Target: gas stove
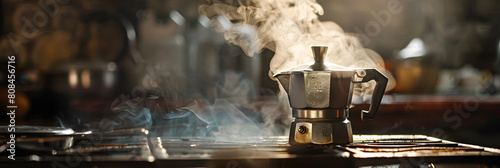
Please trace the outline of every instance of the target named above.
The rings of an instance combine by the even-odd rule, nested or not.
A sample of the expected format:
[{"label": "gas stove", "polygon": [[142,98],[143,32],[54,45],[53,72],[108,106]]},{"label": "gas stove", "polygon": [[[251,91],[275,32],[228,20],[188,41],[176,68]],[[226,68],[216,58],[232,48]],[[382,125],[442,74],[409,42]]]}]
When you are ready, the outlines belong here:
[{"label": "gas stove", "polygon": [[500,165],[500,150],[491,148],[453,142],[423,135],[353,135],[353,143],[345,145],[319,145],[313,144],[305,146],[289,146],[288,136],[277,136],[223,139],[200,137],[189,137],[179,138],[150,136],[148,129],[131,129],[126,131],[117,131],[102,133],[90,133],[79,135],[73,135],[74,144],[71,148],[42,151],[25,150],[18,148],[15,162],[7,158],[8,152],[3,150],[0,160],[2,164],[7,163],[22,166],[29,165],[33,167],[96,167],[109,166],[132,167],[281,167],[322,167],[334,165],[344,167],[385,166],[406,166],[410,167],[429,166],[452,166],[463,165],[487,167]]}]

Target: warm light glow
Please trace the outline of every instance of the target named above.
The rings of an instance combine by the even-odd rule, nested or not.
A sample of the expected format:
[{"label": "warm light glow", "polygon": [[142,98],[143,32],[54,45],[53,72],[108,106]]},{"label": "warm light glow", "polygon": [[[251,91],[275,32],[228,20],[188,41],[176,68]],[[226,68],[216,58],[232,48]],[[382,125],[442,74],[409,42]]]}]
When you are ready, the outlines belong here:
[{"label": "warm light glow", "polygon": [[74,69],[70,69],[69,73],[68,80],[70,87],[74,89],[75,88],[77,87],[78,83],[78,78],[77,71]]},{"label": "warm light glow", "polygon": [[81,74],[81,78],[82,86],[87,89],[88,88],[90,87],[91,83],[90,75],[90,71],[88,70],[83,70]]}]

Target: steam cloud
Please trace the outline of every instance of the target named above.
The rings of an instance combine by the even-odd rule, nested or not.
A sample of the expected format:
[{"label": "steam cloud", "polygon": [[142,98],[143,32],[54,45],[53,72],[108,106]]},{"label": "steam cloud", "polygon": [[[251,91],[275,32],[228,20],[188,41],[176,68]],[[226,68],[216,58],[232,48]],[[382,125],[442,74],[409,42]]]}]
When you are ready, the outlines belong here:
[{"label": "steam cloud", "polygon": [[[111,107],[111,111],[108,112],[108,117],[96,121],[84,122],[82,126],[76,125],[81,123],[70,123],[60,120],[63,127],[69,127],[74,128],[83,127],[83,130],[100,131],[108,131],[121,129],[144,128],[148,129],[152,137],[172,138],[199,139],[222,142],[258,142],[262,140],[257,137],[262,137],[287,135],[291,118],[290,113],[285,113],[286,109],[281,104],[277,95],[260,96],[257,100],[255,95],[257,90],[253,84],[250,78],[243,73],[231,71],[224,72],[224,78],[214,84],[217,94],[217,98],[212,103],[209,99],[203,98],[198,98],[188,105],[178,106],[171,102],[179,101],[179,99],[173,99],[169,94],[179,91],[167,91],[163,93],[162,98],[155,97],[126,99]],[[162,89],[173,89],[168,85],[161,85]],[[162,76],[164,81],[168,81],[172,77],[166,76]]]},{"label": "steam cloud", "polygon": [[[260,0],[220,1],[214,0],[199,6],[199,12],[212,20],[213,28],[218,32],[223,33],[227,42],[240,46],[247,55],[251,56],[266,48],[276,52],[270,63],[269,77],[271,77],[275,74],[294,67],[305,64],[309,64],[314,61],[310,47],[319,44],[327,45],[329,47],[327,57],[325,61],[331,63],[350,68],[375,68],[385,74],[389,79],[387,90],[392,89],[395,85],[393,77],[384,67],[384,61],[377,53],[372,50],[364,48],[355,36],[345,33],[335,22],[323,22],[319,21],[318,16],[324,14],[323,8],[314,0]],[[368,90],[371,90],[372,84],[368,83]]]}]

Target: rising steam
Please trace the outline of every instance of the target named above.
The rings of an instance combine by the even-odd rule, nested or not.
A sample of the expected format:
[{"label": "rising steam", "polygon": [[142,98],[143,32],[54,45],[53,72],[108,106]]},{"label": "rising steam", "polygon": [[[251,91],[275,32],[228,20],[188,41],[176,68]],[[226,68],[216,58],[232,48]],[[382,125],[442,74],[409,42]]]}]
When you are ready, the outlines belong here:
[{"label": "rising steam", "polygon": [[324,14],[323,8],[314,0],[262,0],[220,1],[214,0],[199,6],[199,12],[204,15],[211,18],[214,29],[218,32],[224,33],[227,42],[240,46],[250,57],[266,48],[276,52],[271,61],[269,74],[271,78],[275,74],[290,68],[313,62],[312,52],[310,46],[320,44],[329,46],[327,57],[325,61],[350,68],[375,68],[385,74],[389,79],[387,90],[392,89],[395,85],[392,75],[384,67],[384,61],[377,53],[372,50],[364,48],[355,36],[347,34],[335,22],[323,22],[319,21],[318,16]]}]

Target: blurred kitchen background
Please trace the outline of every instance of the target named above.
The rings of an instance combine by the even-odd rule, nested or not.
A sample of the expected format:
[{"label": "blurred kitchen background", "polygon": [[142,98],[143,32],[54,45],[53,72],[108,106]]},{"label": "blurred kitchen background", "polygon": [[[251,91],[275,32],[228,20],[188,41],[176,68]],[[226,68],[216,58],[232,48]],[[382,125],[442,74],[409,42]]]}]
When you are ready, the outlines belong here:
[{"label": "blurred kitchen background", "polygon": [[[1,107],[4,112],[7,105],[7,55],[16,55],[16,103],[18,108],[16,115],[16,125],[66,125],[76,129],[85,127],[89,121],[101,118],[116,109],[118,103],[140,97],[156,100],[165,109],[189,106],[196,99],[203,98],[209,104],[222,96],[237,101],[266,100],[277,95],[278,84],[268,77],[269,63],[274,53],[268,49],[249,58],[240,48],[226,43],[222,35],[212,31],[209,18],[198,15],[197,6],[203,1],[171,0],[2,0],[1,4],[0,51],[2,68],[0,72]],[[351,112],[351,120],[355,134],[423,134],[456,141],[500,148],[500,122],[496,121],[500,116],[500,0],[381,0],[377,1],[357,0],[318,0],[326,13],[319,20],[336,22],[346,33],[357,34],[363,45],[378,52],[384,58],[386,67],[396,79],[396,87],[386,93],[376,119],[368,121],[359,121],[359,111],[369,106],[364,102],[356,102]],[[2,115],[1,122],[8,126],[7,115]],[[275,119],[288,127],[287,122]]]}]

